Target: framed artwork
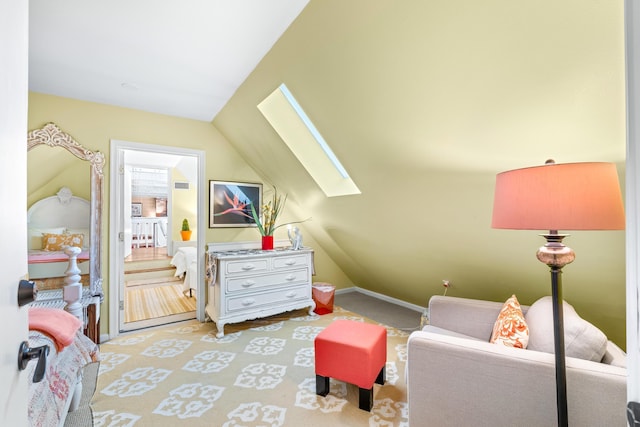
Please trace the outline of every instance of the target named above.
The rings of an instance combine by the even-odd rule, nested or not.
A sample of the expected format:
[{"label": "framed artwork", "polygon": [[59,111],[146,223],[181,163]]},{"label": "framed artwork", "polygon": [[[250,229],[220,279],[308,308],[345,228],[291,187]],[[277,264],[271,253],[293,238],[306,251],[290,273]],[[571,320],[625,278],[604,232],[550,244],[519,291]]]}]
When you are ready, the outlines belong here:
[{"label": "framed artwork", "polygon": [[252,217],[250,205],[253,204],[259,216],[262,203],[262,184],[210,180],[209,228],[228,227],[255,227],[256,225]]},{"label": "framed artwork", "polygon": [[167,199],[165,198],[156,198],[155,201],[155,207],[156,217],[166,217],[167,215]]},{"label": "framed artwork", "polygon": [[142,215],[142,203],[131,203],[131,216],[134,217],[141,217]]}]

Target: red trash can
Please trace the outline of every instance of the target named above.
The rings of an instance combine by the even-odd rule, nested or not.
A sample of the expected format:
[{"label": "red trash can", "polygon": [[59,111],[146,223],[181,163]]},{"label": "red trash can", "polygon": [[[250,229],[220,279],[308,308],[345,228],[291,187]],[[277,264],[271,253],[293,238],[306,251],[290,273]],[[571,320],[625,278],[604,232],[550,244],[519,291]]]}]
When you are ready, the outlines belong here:
[{"label": "red trash can", "polygon": [[335,286],[327,283],[313,283],[312,288],[312,297],[316,305],[314,312],[317,314],[321,315],[333,312],[334,299],[335,291]]}]

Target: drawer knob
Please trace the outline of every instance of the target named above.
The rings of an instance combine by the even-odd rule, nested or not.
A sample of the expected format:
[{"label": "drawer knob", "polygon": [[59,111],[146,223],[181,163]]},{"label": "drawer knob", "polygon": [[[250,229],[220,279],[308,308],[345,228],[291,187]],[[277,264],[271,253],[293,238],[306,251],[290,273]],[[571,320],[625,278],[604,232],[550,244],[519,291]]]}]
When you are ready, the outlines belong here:
[{"label": "drawer knob", "polygon": [[252,280],[246,280],[246,281],[242,283],[242,286],[246,288],[250,287],[256,284],[256,282]]},{"label": "drawer knob", "polygon": [[297,295],[296,292],[295,292],[292,291],[288,293],[287,292],[286,297],[291,298],[295,297]]},{"label": "drawer knob", "polygon": [[289,265],[294,265],[296,264],[296,260],[294,259],[289,259],[285,261],[285,264],[291,266]]},{"label": "drawer knob", "polygon": [[243,306],[249,306],[255,304],[255,300],[251,298],[249,298],[242,301]]},{"label": "drawer knob", "polygon": [[288,281],[292,281],[295,280],[296,275],[290,274],[284,278]]},{"label": "drawer knob", "polygon": [[251,270],[252,270],[256,267],[253,264],[249,263],[242,265],[242,269],[246,271]]}]

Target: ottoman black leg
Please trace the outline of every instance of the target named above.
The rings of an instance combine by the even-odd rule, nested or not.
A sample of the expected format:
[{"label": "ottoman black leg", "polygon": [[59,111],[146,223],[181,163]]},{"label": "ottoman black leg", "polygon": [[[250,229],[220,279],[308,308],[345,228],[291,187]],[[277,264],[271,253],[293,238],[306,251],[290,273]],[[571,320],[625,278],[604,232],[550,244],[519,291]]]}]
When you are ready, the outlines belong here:
[{"label": "ottoman black leg", "polygon": [[372,408],[373,398],[373,386],[369,389],[359,388],[359,409],[364,410],[370,412]]},{"label": "ottoman black leg", "polygon": [[319,375],[316,375],[316,394],[321,396],[325,396],[328,394],[330,387],[330,378],[328,377],[323,376]]},{"label": "ottoman black leg", "polygon": [[385,381],[385,375],[386,363],[385,366],[383,366],[378,376],[375,381],[376,384],[384,385]]}]

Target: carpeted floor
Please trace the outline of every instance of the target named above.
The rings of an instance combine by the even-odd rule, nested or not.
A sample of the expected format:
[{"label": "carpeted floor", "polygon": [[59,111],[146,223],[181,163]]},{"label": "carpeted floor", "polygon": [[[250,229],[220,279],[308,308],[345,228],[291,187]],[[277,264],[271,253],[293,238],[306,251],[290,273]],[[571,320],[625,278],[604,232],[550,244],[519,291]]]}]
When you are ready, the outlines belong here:
[{"label": "carpeted floor", "polygon": [[99,426],[257,426],[399,426],[407,424],[405,371],[407,332],[388,326],[386,381],[384,386],[374,385],[374,406],[371,413],[358,409],[358,387],[331,379],[331,392],[325,397],[315,395],[313,341],[316,335],[335,319],[348,319],[376,323],[360,315],[335,306],[333,313],[320,316],[301,310],[264,319],[225,326],[225,336],[219,340],[215,336],[217,331],[213,323],[184,322],[124,335],[101,345],[101,360],[97,389],[92,401],[94,425]]},{"label": "carpeted floor", "polygon": [[347,310],[357,313],[374,320],[379,323],[394,327],[409,332],[420,329],[420,319],[422,313],[398,304],[392,303],[380,298],[368,295],[359,291],[349,291],[345,292],[336,293],[334,298],[335,304]]}]

